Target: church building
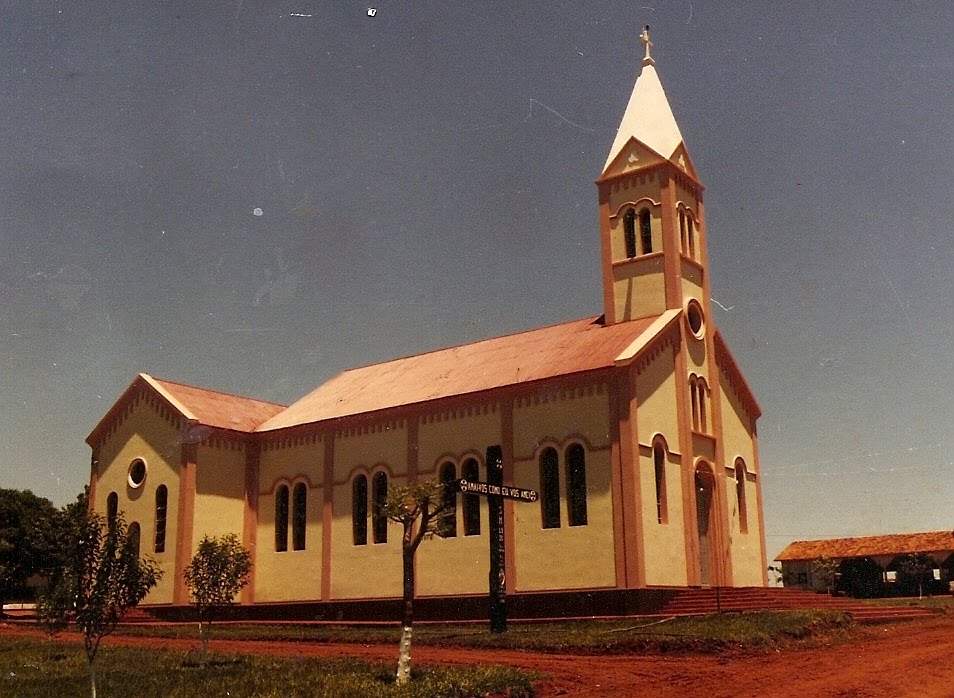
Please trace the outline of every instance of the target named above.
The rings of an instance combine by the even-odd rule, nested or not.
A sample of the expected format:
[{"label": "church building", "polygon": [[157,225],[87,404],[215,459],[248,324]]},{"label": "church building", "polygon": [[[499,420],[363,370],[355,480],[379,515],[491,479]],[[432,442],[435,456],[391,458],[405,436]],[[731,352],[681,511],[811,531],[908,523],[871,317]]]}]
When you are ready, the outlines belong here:
[{"label": "church building", "polygon": [[[538,492],[536,502],[505,500],[505,585],[512,598],[551,594],[636,594],[695,586],[765,586],[767,572],[756,422],[761,409],[713,320],[703,188],[658,76],[645,30],[642,67],[596,186],[598,214],[592,242],[600,245],[604,305],[599,315],[344,371],[287,407],[139,374],[91,433],[91,507],[109,517],[120,511],[139,536],[142,553],[155,557],[165,574],[144,602],[157,608],[188,605],[182,573],[202,537],[235,533],[254,558],[251,581],[241,594],[242,608],[303,604],[338,606],[401,598],[402,591],[401,532],[377,512],[390,487],[421,479],[488,481],[487,460],[500,457],[505,484]],[[488,499],[448,488],[457,512],[446,536],[425,542],[417,552],[416,597],[449,602],[488,594],[489,544]]]}]

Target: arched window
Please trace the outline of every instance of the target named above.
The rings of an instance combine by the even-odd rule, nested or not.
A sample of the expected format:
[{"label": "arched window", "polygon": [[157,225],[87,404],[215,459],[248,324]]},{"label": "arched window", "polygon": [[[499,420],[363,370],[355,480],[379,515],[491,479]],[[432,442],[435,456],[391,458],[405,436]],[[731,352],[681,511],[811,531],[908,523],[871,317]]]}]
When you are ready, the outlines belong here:
[{"label": "arched window", "polygon": [[140,553],[140,543],[141,535],[140,524],[137,522],[133,522],[128,526],[127,537],[127,544],[138,560]]},{"label": "arched window", "polygon": [[[469,536],[480,535],[480,496],[476,494],[464,494],[463,499],[464,531],[464,536]],[[462,477],[468,481],[475,482],[480,480],[479,473],[479,463],[472,458],[465,461],[462,467]]]},{"label": "arched window", "polygon": [[707,410],[707,385],[704,379],[700,378],[698,381],[699,421],[699,431],[703,433],[708,433]]},{"label": "arched window", "polygon": [[111,492],[107,498],[107,511],[106,515],[107,521],[107,526],[111,528],[117,518],[118,512],[118,496],[116,492]]},{"label": "arched window", "polygon": [[293,496],[292,537],[294,550],[304,550],[306,546],[307,499],[307,486],[303,483],[299,483],[294,486]]},{"label": "arched window", "polygon": [[282,485],[276,490],[275,503],[275,550],[280,553],[288,550],[288,529],[289,507],[289,490],[287,485]]},{"label": "arched window", "polygon": [[656,501],[657,513],[657,522],[663,524],[668,522],[668,513],[665,463],[666,457],[665,450],[661,443],[656,442],[653,447],[654,469]]},{"label": "arched window", "polygon": [[740,532],[744,534],[748,532],[747,519],[746,494],[746,470],[744,462],[740,459],[737,459],[735,468],[737,504],[740,528]]},{"label": "arched window", "polygon": [[626,211],[623,217],[625,250],[627,258],[634,258],[637,254],[635,224],[635,211],[631,208]]},{"label": "arched window", "polygon": [[368,522],[368,490],[367,477],[364,475],[359,475],[353,480],[352,487],[352,507],[353,529],[353,542],[355,546],[367,544]]},{"label": "arched window", "polygon": [[161,553],[165,552],[166,527],[168,496],[168,491],[166,485],[161,485],[156,489],[155,502],[155,528],[154,553]]},{"label": "arched window", "polygon": [[640,234],[643,254],[647,254],[653,252],[651,221],[651,215],[649,209],[643,209],[640,213]]},{"label": "arched window", "polygon": [[450,462],[446,462],[441,466],[439,475],[441,484],[443,485],[442,494],[442,503],[450,513],[446,514],[446,518],[443,519],[441,528],[443,537],[448,538],[457,537],[457,483],[456,468],[454,464]]},{"label": "arched window", "polygon": [[698,431],[699,427],[699,412],[698,393],[697,380],[694,374],[690,378],[691,411],[692,410],[692,429]]},{"label": "arched window", "polygon": [[372,483],[373,507],[372,513],[373,533],[374,544],[387,543],[387,530],[388,520],[386,516],[384,508],[387,500],[388,482],[387,474],[382,471],[374,475]]},{"label": "arched window", "polygon": [[680,208],[679,211],[680,238],[681,246],[681,250],[683,254],[688,254],[688,241],[686,225],[686,219],[687,217],[684,209]]},{"label": "arched window", "polygon": [[540,485],[541,489],[540,496],[543,524],[543,528],[559,528],[561,524],[560,519],[560,499],[559,466],[557,450],[547,447],[540,455]]},{"label": "arched window", "polygon": [[587,499],[585,453],[581,444],[573,444],[566,450],[567,483],[569,511],[569,526],[582,526],[587,524]]},{"label": "arched window", "polygon": [[687,215],[686,218],[688,249],[688,253],[691,258],[695,260],[695,250],[694,227],[694,222],[691,215]]}]

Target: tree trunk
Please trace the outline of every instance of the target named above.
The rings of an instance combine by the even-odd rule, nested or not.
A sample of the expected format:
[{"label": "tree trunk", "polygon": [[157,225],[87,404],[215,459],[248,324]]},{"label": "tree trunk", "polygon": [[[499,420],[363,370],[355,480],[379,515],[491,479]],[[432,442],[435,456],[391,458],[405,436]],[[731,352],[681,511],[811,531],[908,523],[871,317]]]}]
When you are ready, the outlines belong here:
[{"label": "tree trunk", "polygon": [[403,590],[404,612],[399,650],[399,657],[396,680],[397,685],[403,685],[409,682],[411,671],[411,653],[413,614],[414,582],[414,549],[406,544],[403,550]]},{"label": "tree trunk", "polygon": [[95,667],[94,659],[88,657],[88,669],[89,671],[91,698],[97,698],[96,678]]}]

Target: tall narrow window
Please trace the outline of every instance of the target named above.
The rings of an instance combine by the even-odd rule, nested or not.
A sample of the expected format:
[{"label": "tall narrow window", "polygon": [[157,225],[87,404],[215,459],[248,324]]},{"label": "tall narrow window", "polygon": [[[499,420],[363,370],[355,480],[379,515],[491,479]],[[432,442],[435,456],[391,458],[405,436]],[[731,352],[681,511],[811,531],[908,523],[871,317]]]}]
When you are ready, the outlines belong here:
[{"label": "tall narrow window", "polygon": [[367,545],[368,521],[368,490],[367,477],[364,475],[359,475],[353,480],[352,488],[353,545]]},{"label": "tall narrow window", "polygon": [[687,229],[688,248],[689,256],[695,260],[695,250],[694,227],[693,217],[690,215],[686,217]]},{"label": "tall narrow window", "polygon": [[691,405],[692,415],[692,429],[698,431],[699,429],[699,412],[697,380],[693,374],[690,378]]},{"label": "tall narrow window", "polygon": [[656,502],[657,512],[657,522],[661,524],[667,523],[668,518],[667,494],[666,490],[665,451],[663,447],[660,443],[656,443],[653,448]]},{"label": "tall narrow window", "polygon": [[651,215],[649,209],[643,209],[640,214],[640,234],[643,254],[647,254],[653,252],[651,221]]},{"label": "tall narrow window", "polygon": [[747,519],[746,496],[745,487],[746,489],[746,469],[743,461],[740,459],[736,461],[736,488],[737,504],[740,528],[741,533],[748,533]]},{"label": "tall narrow window", "polygon": [[442,500],[443,504],[449,512],[443,520],[442,525],[442,535],[446,538],[457,537],[457,483],[456,468],[453,463],[448,462],[442,465],[439,475],[442,486]]},{"label": "tall narrow window", "polygon": [[374,477],[372,482],[373,508],[372,513],[373,533],[374,543],[378,544],[387,542],[387,530],[388,520],[386,516],[384,508],[386,503],[388,487],[388,480],[386,472],[378,472]]},{"label": "tall narrow window", "polygon": [[133,522],[128,526],[127,537],[127,544],[134,554],[137,559],[140,554],[140,547],[141,533],[140,524],[137,522]]},{"label": "tall narrow window", "polygon": [[637,254],[635,224],[635,214],[634,210],[630,208],[626,212],[623,217],[625,250],[627,258],[634,258]]},{"label": "tall narrow window", "polygon": [[699,428],[702,433],[708,433],[707,422],[707,408],[706,404],[707,396],[707,386],[703,378],[698,381],[699,420]]},{"label": "tall narrow window", "polygon": [[275,550],[280,553],[288,550],[288,529],[289,507],[289,490],[287,485],[282,485],[276,490],[275,503]]},{"label": "tall narrow window", "polygon": [[582,526],[587,524],[587,498],[585,452],[583,447],[579,444],[573,444],[566,451],[567,482],[569,511],[569,526]]},{"label": "tall narrow window", "polygon": [[294,550],[304,550],[306,546],[307,499],[307,486],[303,483],[299,483],[294,486],[293,496],[292,537]]},{"label": "tall narrow window", "polygon": [[559,466],[557,450],[548,447],[540,454],[540,481],[541,491],[540,495],[543,523],[543,528],[559,528],[561,524],[560,517],[560,499]]},{"label": "tall narrow window", "polygon": [[168,491],[166,485],[160,485],[157,489],[155,497],[155,528],[154,553],[161,553],[165,552],[166,527],[168,496]]},{"label": "tall narrow window", "polygon": [[118,513],[118,496],[116,492],[111,492],[107,498],[107,512],[106,516],[107,520],[107,525],[111,528],[117,517]]},{"label": "tall narrow window", "polygon": [[684,209],[680,208],[679,211],[680,236],[681,250],[683,254],[688,254],[688,240],[686,226],[686,214]]},{"label": "tall narrow window", "polygon": [[[464,494],[463,499],[464,529],[464,535],[469,536],[480,535],[480,496],[476,494]],[[474,459],[467,459],[462,466],[462,477],[467,480],[473,482],[479,481],[479,463]]]}]

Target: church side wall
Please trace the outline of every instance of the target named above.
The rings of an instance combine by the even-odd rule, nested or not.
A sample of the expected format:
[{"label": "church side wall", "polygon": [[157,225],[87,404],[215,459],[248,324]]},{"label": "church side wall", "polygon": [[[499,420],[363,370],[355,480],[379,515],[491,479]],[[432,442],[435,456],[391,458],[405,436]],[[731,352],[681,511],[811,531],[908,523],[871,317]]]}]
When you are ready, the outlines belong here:
[{"label": "church side wall", "polygon": [[[141,395],[132,401],[123,420],[97,448],[98,476],[93,509],[105,517],[107,509],[107,498],[112,491],[118,495],[118,507],[128,525],[136,521],[140,526],[140,553],[151,555],[158,563],[163,575],[156,586],[144,600],[144,604],[171,603],[175,578],[175,560],[179,490],[178,470],[181,458],[180,433],[177,418],[154,398],[147,395]],[[156,491],[161,484],[168,488],[165,551],[161,553],[154,552]],[[136,459],[142,459],[147,465],[146,477],[139,489],[130,487],[127,480],[130,464]]]},{"label": "church side wall", "polygon": [[[488,446],[502,444],[501,410],[495,404],[430,414],[419,420],[418,474],[421,479],[439,479],[441,466],[448,461],[454,464],[458,479],[462,477],[461,465],[472,457],[479,463],[480,481],[487,481],[486,450]],[[417,594],[423,596],[457,594],[486,594],[488,587],[489,557],[489,525],[487,497],[480,497],[480,524],[479,535],[465,535],[462,495],[457,496],[457,536],[450,538],[434,538],[422,544],[417,553]]]},{"label": "church side wall", "polygon": [[362,473],[368,477],[368,492],[371,493],[373,476],[380,471],[387,472],[389,486],[407,484],[407,470],[408,432],[406,422],[392,422],[335,433],[334,448],[333,524],[331,534],[331,599],[400,597],[402,592],[401,529],[392,523],[388,527],[387,542],[373,543],[372,523],[368,521],[368,539],[366,545],[354,545],[352,524],[352,483],[355,476]]},{"label": "church side wall", "polygon": [[[639,474],[641,486],[644,540],[642,542],[646,566],[645,579],[647,585],[686,585],[687,579],[681,467],[683,459],[679,451],[679,421],[677,408],[676,391],[683,388],[677,384],[675,373],[675,351],[673,345],[668,345],[644,365],[636,376],[635,388],[638,408],[637,425],[639,440]],[[653,444],[661,436],[667,448],[665,463],[666,515],[662,524],[658,521],[657,511]]]},{"label": "church side wall", "polygon": [[[311,437],[269,444],[261,452],[259,471],[258,516],[255,561],[255,602],[319,600],[321,596],[322,564],[322,531],[324,443],[320,437]],[[307,487],[305,542],[305,550],[294,550],[292,544],[293,490],[298,483],[304,483]],[[288,550],[280,552],[276,551],[276,491],[283,485],[289,488]]]},{"label": "church side wall", "polygon": [[[757,586],[762,584],[766,561],[762,559],[759,502],[757,487],[756,459],[753,422],[744,409],[723,372],[720,383],[722,387],[721,396],[723,436],[727,484],[725,491],[727,510],[729,514],[729,526],[730,548],[732,559],[733,584],[737,586]],[[746,531],[742,532],[734,468],[738,458],[745,463],[747,473],[745,484]]]},{"label": "church side wall", "polygon": [[[605,383],[598,382],[579,387],[542,392],[536,396],[515,400],[513,409],[514,467],[514,485],[541,491],[539,457],[544,448],[552,446],[559,452],[560,471],[561,527],[543,529],[542,503],[514,503],[514,550],[516,573],[514,591],[524,591],[611,587],[616,585],[611,478],[610,393]],[[587,525],[569,527],[566,468],[566,450],[573,443],[581,443],[586,451]]]},{"label": "church side wall", "polygon": [[193,519],[193,529],[191,558],[203,536],[219,537],[232,533],[240,535],[243,527],[244,503],[245,447],[241,444],[216,439],[213,443],[205,442],[199,445],[196,466],[196,489]]}]

